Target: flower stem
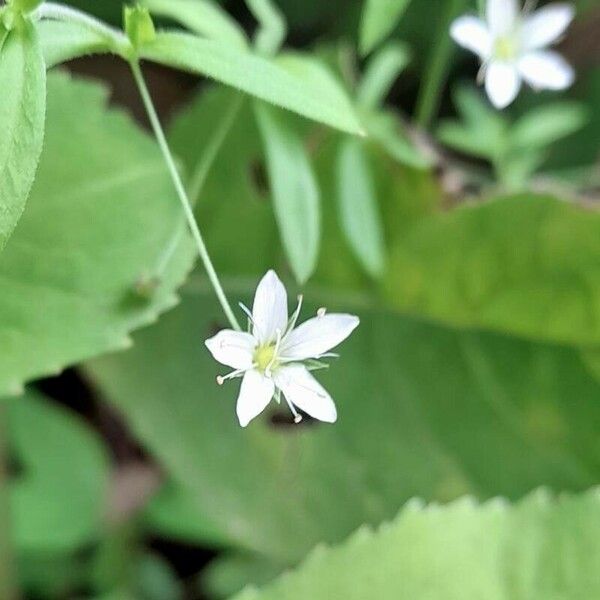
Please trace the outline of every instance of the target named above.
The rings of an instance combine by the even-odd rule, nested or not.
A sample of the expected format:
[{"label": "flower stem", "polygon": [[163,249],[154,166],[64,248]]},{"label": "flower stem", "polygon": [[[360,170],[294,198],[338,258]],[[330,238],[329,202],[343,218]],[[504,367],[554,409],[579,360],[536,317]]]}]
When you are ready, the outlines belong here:
[{"label": "flower stem", "polygon": [[170,174],[198,249],[199,254],[218,299],[228,320],[233,328],[239,331],[241,328],[230,306],[213,265],[201,233],[195,218],[190,200],[183,184],[168,144],[138,61],[132,60],[130,65],[152,127]]},{"label": "flower stem", "polygon": [[0,400],[0,598],[8,600],[16,600],[19,596],[14,574],[14,559],[11,536],[12,531],[11,522],[9,490],[8,485],[8,457],[7,426],[7,400]]},{"label": "flower stem", "polygon": [[[197,164],[188,186],[188,196],[193,207],[195,206],[204,186],[209,173],[242,106],[244,98],[243,94],[236,92],[233,100],[226,113],[208,142]],[[186,230],[186,222],[184,219],[177,227],[167,245],[158,259],[155,277],[160,280],[178,247]]]},{"label": "flower stem", "polygon": [[429,58],[424,81],[419,92],[416,115],[418,124],[423,128],[428,128],[437,112],[443,87],[446,79],[449,64],[453,49],[453,43],[449,33],[449,28],[452,22],[458,15],[466,3],[466,0],[448,0],[447,9],[442,16],[439,28],[437,39]]}]

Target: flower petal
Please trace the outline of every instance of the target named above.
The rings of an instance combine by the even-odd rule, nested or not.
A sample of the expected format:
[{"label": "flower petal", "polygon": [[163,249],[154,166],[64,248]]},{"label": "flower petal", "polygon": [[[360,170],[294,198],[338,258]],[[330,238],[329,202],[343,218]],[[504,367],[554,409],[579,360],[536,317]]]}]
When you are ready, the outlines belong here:
[{"label": "flower petal", "polygon": [[252,335],[248,333],[231,330],[222,330],[215,336],[205,341],[206,346],[218,362],[235,369],[247,369],[252,366],[253,356],[257,343],[256,339]]},{"label": "flower petal", "polygon": [[561,90],[567,88],[573,83],[575,76],[573,69],[560,54],[552,51],[539,51],[528,53],[521,58],[518,63],[518,69],[523,78],[535,89],[540,89]]},{"label": "flower petal", "polygon": [[524,48],[528,50],[541,48],[556,42],[565,31],[570,24],[574,17],[575,13],[573,6],[566,3],[555,3],[546,6],[535,12],[524,21],[521,34]]},{"label": "flower petal", "polygon": [[254,322],[253,333],[261,343],[275,342],[278,328],[282,334],[286,331],[288,317],[287,294],[284,286],[276,274],[273,270],[269,270],[259,283],[255,295],[252,313]]},{"label": "flower petal", "polygon": [[359,318],[355,316],[346,314],[326,314],[309,320],[290,332],[290,334],[283,340],[279,355],[283,359],[303,360],[309,358],[316,358],[332,349],[346,339],[359,324]]},{"label": "flower petal", "polygon": [[283,393],[288,401],[312,417],[321,421],[332,423],[337,420],[337,413],[335,405],[331,397],[302,364],[293,364],[279,369],[274,376],[276,385]]},{"label": "flower petal", "polygon": [[475,17],[467,15],[459,18],[454,21],[450,28],[450,33],[455,42],[478,55],[483,61],[490,56],[493,40],[486,25],[482,20]]},{"label": "flower petal", "polygon": [[519,6],[516,0],[487,0],[486,17],[491,32],[495,35],[507,35],[515,30],[519,14]]},{"label": "flower petal", "polygon": [[485,79],[485,86],[488,97],[494,106],[499,109],[503,109],[513,102],[519,92],[521,85],[521,78],[515,66],[510,63],[494,61],[489,64],[486,70]]},{"label": "flower petal", "polygon": [[272,398],[275,390],[275,386],[274,381],[253,369],[246,372],[243,378],[237,402],[236,410],[240,425],[245,428],[250,421],[260,414],[268,405]]}]

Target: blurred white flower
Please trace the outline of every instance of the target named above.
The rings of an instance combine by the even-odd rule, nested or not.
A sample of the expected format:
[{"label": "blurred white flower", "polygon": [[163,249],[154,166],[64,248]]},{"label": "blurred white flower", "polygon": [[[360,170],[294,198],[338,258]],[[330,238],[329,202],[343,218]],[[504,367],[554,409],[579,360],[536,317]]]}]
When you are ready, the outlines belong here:
[{"label": "blurred white flower", "polygon": [[319,310],[317,316],[295,328],[301,306],[301,296],[297,308],[288,321],[287,294],[285,288],[274,271],[270,270],[261,280],[256,290],[252,313],[242,305],[252,325],[251,333],[225,329],[204,343],[217,361],[236,370],[227,375],[218,377],[217,382],[221,384],[226,380],[239,377],[243,377],[237,404],[237,416],[243,428],[267,407],[274,395],[278,403],[283,395],[297,423],[301,420],[296,407],[318,420],[333,423],[337,418],[336,407],[331,397],[309,372],[323,366],[318,360],[332,355],[328,352],[346,339],[359,324],[358,317],[346,314],[327,314],[323,308]]},{"label": "blurred white flower", "polygon": [[487,0],[485,21],[474,16],[464,15],[451,24],[451,35],[458,44],[477,54],[482,61],[486,92],[492,103],[498,108],[506,108],[516,97],[524,80],[535,89],[561,90],[570,86],[574,79],[573,69],[559,53],[545,49],[560,39],[574,17],[574,9],[570,4],[560,3],[550,4],[530,14],[520,14],[518,0]]}]

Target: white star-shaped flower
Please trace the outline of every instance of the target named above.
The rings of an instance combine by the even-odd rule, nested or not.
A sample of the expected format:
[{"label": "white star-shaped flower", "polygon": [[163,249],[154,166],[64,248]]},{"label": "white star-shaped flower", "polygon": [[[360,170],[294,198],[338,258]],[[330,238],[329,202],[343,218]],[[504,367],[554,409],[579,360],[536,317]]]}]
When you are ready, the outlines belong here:
[{"label": "white star-shaped flower", "polygon": [[548,5],[531,14],[521,14],[517,0],[487,0],[485,21],[470,15],[461,16],[451,24],[450,34],[457,43],[478,55],[483,64],[486,92],[492,103],[498,108],[506,108],[516,97],[520,90],[523,80],[537,90],[541,89],[560,90],[570,86],[574,79],[573,69],[558,52],[545,49],[561,37],[574,17],[574,9],[570,4],[556,3]]},{"label": "white star-shaped flower", "polygon": [[226,380],[238,377],[243,377],[237,404],[237,416],[243,428],[267,407],[273,397],[279,402],[282,393],[297,423],[301,420],[296,407],[318,420],[333,423],[337,418],[336,407],[331,397],[310,373],[313,368],[319,368],[318,360],[332,355],[328,352],[346,339],[359,324],[359,317],[346,314],[327,314],[323,308],[319,310],[317,316],[295,328],[301,307],[301,296],[297,308],[288,321],[287,294],[285,288],[274,271],[270,270],[261,280],[256,290],[252,313],[242,305],[251,322],[251,333],[225,329],[206,341],[206,346],[217,361],[236,370],[217,379],[220,385]]}]

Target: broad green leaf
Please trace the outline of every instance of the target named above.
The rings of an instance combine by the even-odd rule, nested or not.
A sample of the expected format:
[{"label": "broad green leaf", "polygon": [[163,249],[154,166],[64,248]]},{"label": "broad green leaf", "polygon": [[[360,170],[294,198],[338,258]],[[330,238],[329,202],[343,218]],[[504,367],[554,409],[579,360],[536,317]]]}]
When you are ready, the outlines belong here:
[{"label": "broad green leaf", "polygon": [[312,552],[297,571],[285,575],[262,591],[250,590],[236,596],[237,600],[328,600],[335,597],[350,600],[376,599],[453,600],[476,599],[497,600],[531,600],[535,599],[580,600],[600,597],[600,578],[597,567],[600,562],[600,493],[595,489],[580,496],[553,498],[546,492],[540,490],[513,507],[500,498],[479,506],[469,497],[447,506],[424,506],[417,501],[406,506],[394,521],[374,531],[363,527],[340,546],[331,549],[321,547]]},{"label": "broad green leaf", "polygon": [[141,556],[135,570],[135,584],[136,592],[135,596],[143,600],[181,600],[183,597],[183,592],[181,584],[178,580],[176,575],[168,564],[164,560],[153,554],[147,554]]},{"label": "broad green leaf", "polygon": [[[213,379],[225,371],[214,363],[201,342],[226,324],[205,278],[190,280],[183,305],[150,330],[140,333],[133,351],[94,362],[91,369],[97,386],[121,411],[137,436],[187,495],[183,509],[174,508],[168,526],[173,531],[187,529],[198,543],[224,544],[274,565],[295,564],[317,541],[340,541],[363,522],[376,523],[393,517],[400,505],[415,495],[448,500],[469,492],[485,497],[503,494],[515,500],[542,483],[561,490],[583,490],[598,482],[600,448],[595,424],[600,420],[600,382],[592,376],[577,349],[532,343],[500,335],[457,331],[402,317],[391,311],[367,309],[382,302],[365,290],[364,279],[346,249],[337,226],[334,202],[324,203],[323,261],[306,293],[305,317],[319,306],[358,313],[363,321],[328,372],[317,375],[338,403],[340,418],[336,426],[272,427],[268,412],[244,431],[235,422],[236,382],[218,388]],[[256,172],[261,145],[252,114],[246,107],[236,122],[206,183],[197,213],[230,299],[248,302],[260,276],[271,266],[286,274],[273,218]],[[426,173],[396,168],[382,157],[372,165],[388,240],[397,240],[443,205],[438,188]],[[212,90],[178,119],[170,139],[190,173],[227,103],[222,90]],[[335,197],[331,169],[338,138],[317,151],[314,164],[326,199]],[[390,269],[389,278],[404,276]],[[289,285],[290,299],[297,290]]]},{"label": "broad green leaf", "polygon": [[10,449],[19,469],[10,487],[14,534],[17,547],[21,553],[50,552],[58,554],[76,549],[93,542],[99,534],[105,509],[105,500],[107,496],[109,467],[108,458],[100,442],[84,423],[64,409],[57,406],[31,390],[23,397],[7,400]]},{"label": "broad green leaf", "polygon": [[231,540],[223,536],[222,531],[212,525],[211,521],[199,514],[194,498],[189,492],[174,484],[167,484],[160,491],[149,503],[144,513],[144,524],[151,533],[165,538],[178,540],[184,542],[192,543],[200,539],[212,546],[231,546]]},{"label": "broad green leaf", "polygon": [[216,3],[211,0],[143,0],[143,5],[147,6],[153,14],[172,19],[195,33],[237,48],[243,49],[247,47],[247,41],[243,28]]},{"label": "broad green leaf", "polygon": [[255,47],[260,53],[270,56],[277,54],[284,42],[287,34],[287,25],[284,17],[280,10],[275,5],[272,0],[246,0],[247,5],[259,23],[259,27],[255,37]]},{"label": "broad green leaf", "polygon": [[410,61],[410,52],[406,44],[396,43],[389,43],[371,58],[357,91],[357,98],[359,105],[368,110],[374,110],[382,104],[394,82]]},{"label": "broad green leaf", "polygon": [[198,587],[212,598],[227,598],[250,584],[259,586],[266,585],[281,573],[285,566],[260,557],[239,553],[241,554],[221,554],[204,568],[198,579]]},{"label": "broad green leaf", "polygon": [[163,64],[200,74],[241,90],[256,97],[309,118],[351,133],[360,133],[361,129],[350,102],[331,77],[315,77],[309,72],[287,69],[283,62],[261,57],[239,49],[229,47],[221,43],[183,33],[160,33],[154,42],[140,49],[142,57]]},{"label": "broad green leaf", "polygon": [[341,227],[355,255],[365,270],[373,277],[380,277],[384,269],[385,253],[383,234],[379,209],[367,156],[360,141],[355,139],[345,139],[340,146],[337,168],[338,189],[337,198]]},{"label": "broad green leaf", "polygon": [[513,126],[510,133],[510,139],[512,146],[522,149],[543,148],[571,134],[576,132],[584,126],[588,120],[587,112],[582,104],[573,102],[560,102],[552,104],[546,104],[530,111],[518,120]]},{"label": "broad green leaf", "polygon": [[85,55],[109,53],[110,49],[106,39],[89,29],[77,23],[48,20],[42,20],[36,26],[39,34],[46,67],[49,69],[55,66]]},{"label": "broad green leaf", "polygon": [[[253,551],[278,563],[293,563],[318,541],[338,541],[363,522],[376,523],[393,515],[398,506],[416,494],[429,499],[450,499],[469,492],[485,497],[503,494],[515,499],[544,482],[558,489],[581,490],[593,485],[598,479],[600,448],[596,427],[600,412],[600,383],[590,375],[576,350],[524,342],[496,335],[458,332],[378,311],[360,311],[361,328],[340,350],[341,358],[320,378],[338,404],[340,419],[335,426],[273,428],[268,413],[242,431],[235,419],[236,383],[221,388],[214,383],[216,374],[223,372],[201,344],[223,320],[211,294],[199,283],[187,292],[184,302],[152,328],[140,333],[131,352],[97,360],[90,368],[95,382],[126,418],[133,432],[196,502],[200,517],[241,549]],[[254,282],[248,284],[246,294],[229,294],[248,303]],[[327,294],[310,296],[312,307],[322,305]],[[239,224],[238,244],[243,244],[244,223]],[[331,309],[349,310],[351,306],[329,304]],[[270,413],[280,413],[274,404]],[[181,514],[183,527],[188,515]]]},{"label": "broad green leaf", "polygon": [[410,0],[364,0],[364,8],[361,21],[360,44],[362,54],[365,55],[369,53],[393,31],[410,2]]},{"label": "broad green leaf", "polygon": [[27,380],[59,371],[66,366],[95,355],[129,345],[128,333],[154,320],[177,301],[174,291],[185,277],[193,261],[193,250],[187,237],[183,238],[156,287],[143,296],[138,287],[144,279],[155,275],[160,258],[179,228],[182,217],[170,180],[155,144],[122,113],[106,108],[106,91],[98,85],[70,80],[67,76],[55,74],[49,80],[48,124],[44,151],[28,208],[9,244],[0,257],[0,345],[3,349],[0,364],[0,395],[18,392]]},{"label": "broad green leaf", "polygon": [[0,103],[0,194],[0,253],[12,234],[23,212],[34,180],[43,143],[46,102],[46,70],[37,34],[33,26],[26,21],[21,26],[8,33],[0,26],[0,88],[2,96]]},{"label": "broad green leaf", "polygon": [[531,338],[575,344],[599,344],[600,330],[597,317],[600,305],[600,268],[597,258],[600,251],[600,214],[554,198],[525,194],[472,205],[423,219],[399,236],[391,255],[387,289],[390,302],[399,309],[462,327],[478,327],[508,332]]},{"label": "broad green leaf", "polygon": [[254,108],[259,128],[264,143],[267,166],[275,212],[283,244],[293,272],[298,282],[303,284],[312,275],[318,258],[320,235],[320,200],[318,187],[307,152],[303,145],[303,141],[290,122],[288,115],[263,103],[257,103]]}]

